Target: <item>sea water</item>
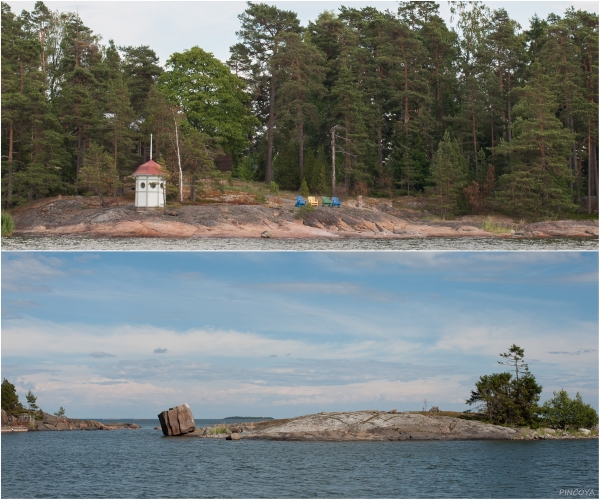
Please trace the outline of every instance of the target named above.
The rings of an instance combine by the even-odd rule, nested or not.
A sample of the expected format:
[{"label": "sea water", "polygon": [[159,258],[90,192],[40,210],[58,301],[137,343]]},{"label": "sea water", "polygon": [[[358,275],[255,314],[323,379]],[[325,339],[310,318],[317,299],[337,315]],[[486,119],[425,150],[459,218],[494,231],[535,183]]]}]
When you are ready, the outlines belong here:
[{"label": "sea water", "polygon": [[291,251],[350,251],[445,250],[463,251],[484,250],[556,251],[565,250],[585,250],[598,251],[600,242],[595,238],[556,238],[548,239],[460,237],[456,238],[410,238],[406,239],[388,238],[314,238],[309,239],[261,238],[97,238],[66,236],[42,237],[16,237],[2,238],[2,250],[58,251],[102,251],[193,251],[197,250],[218,251],[249,251],[264,250]]},{"label": "sea water", "polygon": [[[162,432],[153,429],[159,421],[137,421],[143,428],[138,430],[33,432],[2,435],[1,498],[335,498],[425,498],[442,497],[465,498],[598,498],[598,440],[500,441],[343,442],[233,441],[184,437],[163,437]],[[199,426],[218,422],[198,421]]]}]

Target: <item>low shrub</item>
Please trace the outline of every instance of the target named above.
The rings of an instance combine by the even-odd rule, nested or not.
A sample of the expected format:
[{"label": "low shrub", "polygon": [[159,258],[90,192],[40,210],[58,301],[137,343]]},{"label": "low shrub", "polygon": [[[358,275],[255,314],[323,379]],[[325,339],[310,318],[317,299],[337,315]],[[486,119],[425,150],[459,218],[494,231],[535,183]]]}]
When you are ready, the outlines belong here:
[{"label": "low shrub", "polygon": [[10,214],[8,212],[2,211],[1,214],[1,236],[5,237],[6,236],[12,236],[13,231],[15,226],[14,221]]},{"label": "low shrub", "polygon": [[255,196],[255,201],[262,204],[266,203],[266,199],[265,195],[261,192],[257,192]]},{"label": "low shrub", "polygon": [[309,214],[315,210],[315,209],[312,205],[308,204],[304,206],[300,207],[296,213],[295,218],[298,219],[305,219]]},{"label": "low shrub", "polygon": [[271,194],[275,195],[279,193],[279,188],[278,184],[275,181],[271,181],[269,185],[269,190]]}]

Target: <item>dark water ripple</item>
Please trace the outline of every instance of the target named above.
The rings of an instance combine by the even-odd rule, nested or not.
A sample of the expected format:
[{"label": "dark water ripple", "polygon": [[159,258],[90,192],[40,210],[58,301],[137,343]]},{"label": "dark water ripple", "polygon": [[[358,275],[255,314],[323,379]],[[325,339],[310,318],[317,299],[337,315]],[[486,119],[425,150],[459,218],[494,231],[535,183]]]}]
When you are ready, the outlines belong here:
[{"label": "dark water ripple", "polygon": [[241,441],[207,440],[188,438],[166,438],[149,427],[135,431],[83,431],[10,434],[2,436],[2,498],[278,498],[431,498],[435,497],[472,498],[565,498],[560,489],[594,489],[593,497],[598,498],[598,444],[597,440],[514,442],[495,441],[354,443]]},{"label": "dark water ripple", "polygon": [[382,251],[407,250],[453,250],[458,251],[481,250],[557,251],[562,250],[584,250],[597,251],[599,247],[598,239],[565,238],[547,239],[475,238],[471,237],[394,239],[390,238],[296,239],[230,238],[189,238],[185,239],[165,238],[93,238],[66,236],[56,237],[16,237],[2,238],[2,250],[17,250],[50,251],[80,251],[84,250],[101,251],[193,251],[197,250],[216,251],[253,251],[258,250],[301,251],[349,251],[372,250]]}]

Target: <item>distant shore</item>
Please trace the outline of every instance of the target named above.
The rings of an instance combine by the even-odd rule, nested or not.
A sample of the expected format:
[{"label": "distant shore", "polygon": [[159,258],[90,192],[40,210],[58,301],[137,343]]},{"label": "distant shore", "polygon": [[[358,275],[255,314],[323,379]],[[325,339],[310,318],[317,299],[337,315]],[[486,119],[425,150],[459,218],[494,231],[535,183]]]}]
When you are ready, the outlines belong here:
[{"label": "distant shore", "polygon": [[467,216],[452,220],[440,220],[430,216],[426,210],[395,206],[384,200],[371,199],[361,208],[356,207],[356,199],[343,204],[341,208],[320,207],[302,212],[293,206],[293,200],[278,198],[278,204],[270,200],[267,204],[245,204],[241,201],[183,206],[169,209],[138,211],[129,200],[104,209],[93,198],[70,196],[44,199],[10,210],[15,222],[14,236],[68,236],[133,238],[141,237],[190,238],[354,238],[449,238],[466,237],[501,238],[598,238],[598,221],[574,220],[550,221],[515,225],[515,229],[507,229],[512,223],[507,221],[501,226],[488,227],[482,221],[483,217]]},{"label": "distant shore", "polygon": [[471,415],[454,412],[427,413],[423,412],[386,412],[373,410],[370,411],[321,413],[288,419],[283,419],[260,422],[229,424],[226,429],[221,425],[199,428],[187,436],[212,439],[247,439],[305,441],[407,441],[440,440],[532,440],[555,439],[598,439],[598,429],[569,432],[545,428],[538,429],[505,427],[481,422]]}]

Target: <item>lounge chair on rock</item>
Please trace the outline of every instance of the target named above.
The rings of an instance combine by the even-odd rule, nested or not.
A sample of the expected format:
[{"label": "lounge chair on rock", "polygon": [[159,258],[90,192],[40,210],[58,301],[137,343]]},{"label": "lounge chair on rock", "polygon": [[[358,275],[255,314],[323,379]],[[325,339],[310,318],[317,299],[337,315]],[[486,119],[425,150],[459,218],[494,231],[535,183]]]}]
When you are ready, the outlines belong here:
[{"label": "lounge chair on rock", "polygon": [[316,207],[318,207],[318,200],[317,198],[313,196],[309,196],[308,198],[308,202],[311,206]]},{"label": "lounge chair on rock", "polygon": [[332,202],[330,197],[323,196],[322,199],[322,204],[323,206],[327,206],[331,207]]},{"label": "lounge chair on rock", "polygon": [[306,200],[301,196],[297,196],[297,200],[295,206],[295,207],[299,207],[307,205],[306,204]]},{"label": "lounge chair on rock", "polygon": [[331,202],[331,206],[334,207],[341,207],[341,202],[338,197],[332,197]]}]

